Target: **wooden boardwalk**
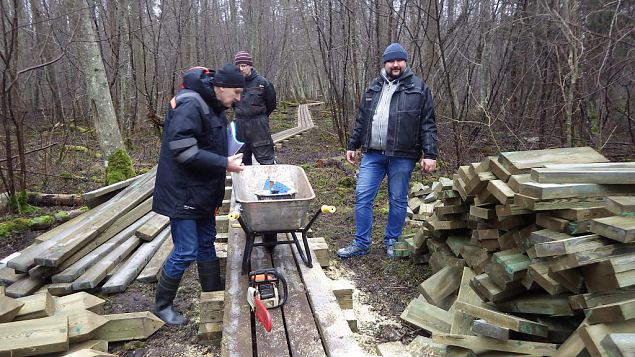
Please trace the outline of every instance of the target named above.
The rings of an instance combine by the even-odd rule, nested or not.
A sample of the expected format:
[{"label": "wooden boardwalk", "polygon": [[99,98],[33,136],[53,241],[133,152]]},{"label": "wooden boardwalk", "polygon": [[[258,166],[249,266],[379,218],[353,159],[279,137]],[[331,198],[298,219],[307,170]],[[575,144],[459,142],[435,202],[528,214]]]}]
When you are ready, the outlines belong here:
[{"label": "wooden boardwalk", "polygon": [[[251,257],[251,270],[274,267],[282,274],[288,282],[289,294],[286,304],[280,308],[270,310],[273,327],[269,333],[254,319],[246,300],[246,293],[248,285],[247,276],[240,274],[246,235],[234,220],[230,225],[227,252],[225,303],[222,344],[222,356],[360,356],[365,355],[355,341],[334,295],[330,288],[330,281],[313,255],[313,268],[307,268],[297,254],[296,248],[289,244],[277,245],[271,254],[261,247],[254,247]],[[307,105],[300,105],[298,109],[298,126],[273,135],[274,141],[278,143],[315,127]],[[278,234],[278,240],[287,240],[287,234]]]}]

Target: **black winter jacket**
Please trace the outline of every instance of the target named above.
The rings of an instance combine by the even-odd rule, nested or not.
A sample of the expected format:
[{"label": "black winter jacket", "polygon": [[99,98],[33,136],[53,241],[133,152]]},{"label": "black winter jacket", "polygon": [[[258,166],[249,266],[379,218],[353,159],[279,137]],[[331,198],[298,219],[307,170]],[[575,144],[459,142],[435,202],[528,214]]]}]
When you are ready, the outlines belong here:
[{"label": "black winter jacket", "polygon": [[[386,149],[385,155],[389,156],[404,157],[419,160],[423,152],[424,158],[437,159],[437,131],[431,91],[429,87],[407,67],[399,81],[399,86],[393,95],[390,104]],[[381,95],[382,89],[385,79],[380,75],[370,84],[362,98],[355,120],[354,127],[347,148],[349,150],[356,150],[361,147],[363,151],[367,150],[371,137],[372,120]]]},{"label": "black winter jacket", "polygon": [[189,219],[205,218],[213,215],[214,209],[221,206],[224,194],[227,160],[227,119],[220,103],[207,103],[195,90],[181,89],[176,97],[176,107],[168,110],[165,120],[153,200],[153,211],[172,218]]},{"label": "black winter jacket", "polygon": [[253,68],[251,75],[247,77],[244,89],[240,101],[235,104],[236,119],[250,119],[262,116],[269,116],[276,108],[276,94],[274,86],[264,77],[258,74]]}]

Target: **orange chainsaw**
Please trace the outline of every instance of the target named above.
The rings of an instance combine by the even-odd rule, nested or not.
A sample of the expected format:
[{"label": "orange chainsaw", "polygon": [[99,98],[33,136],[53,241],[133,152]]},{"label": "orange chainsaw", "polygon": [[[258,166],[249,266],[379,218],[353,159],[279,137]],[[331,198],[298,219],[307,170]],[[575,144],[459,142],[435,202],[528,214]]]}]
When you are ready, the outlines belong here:
[{"label": "orange chainsaw", "polygon": [[[257,270],[249,273],[249,287],[247,293],[247,300],[252,310],[255,314],[258,320],[267,332],[271,332],[272,324],[268,309],[280,307],[287,301],[288,291],[286,280],[275,268],[265,269]],[[282,285],[282,295],[279,290]]]}]

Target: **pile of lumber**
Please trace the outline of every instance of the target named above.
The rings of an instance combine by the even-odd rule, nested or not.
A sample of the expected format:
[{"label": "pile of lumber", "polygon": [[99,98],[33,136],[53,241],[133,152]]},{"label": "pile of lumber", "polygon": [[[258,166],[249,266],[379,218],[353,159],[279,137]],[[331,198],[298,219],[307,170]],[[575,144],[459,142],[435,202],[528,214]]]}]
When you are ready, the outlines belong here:
[{"label": "pile of lumber", "polygon": [[[156,168],[133,180],[126,181],[127,185],[117,184],[97,191],[114,196],[75,218],[35,238],[32,245],[0,261],[0,285],[6,286],[5,295],[16,298],[24,297],[44,289],[57,297],[80,291],[99,289],[102,293],[115,293],[124,291],[135,279],[144,282],[155,282],[165,261],[173,249],[168,218],[151,211]],[[217,216],[217,226],[218,236],[216,246],[222,265],[226,254],[228,216]],[[87,198],[91,202],[99,201],[99,195],[89,194]],[[231,196],[231,186],[225,192]],[[112,192],[114,186],[120,192]],[[229,200],[224,204],[228,206]]]},{"label": "pile of lumber", "polygon": [[[417,342],[417,346],[436,351],[434,355],[470,355],[493,351],[534,355],[574,356],[587,353],[593,356],[632,355],[635,342],[635,195],[635,163],[612,163],[591,148],[570,148],[504,153],[460,168],[450,183],[444,178],[424,191],[428,202],[421,202],[418,208],[422,225],[415,236],[405,240],[410,255],[416,262],[429,262],[433,275],[418,286],[419,296],[412,300],[401,316],[403,320],[431,333],[430,343]],[[422,209],[427,212],[430,204],[434,205],[431,214],[421,213]],[[416,193],[425,189],[419,186],[412,189]]]},{"label": "pile of lumber", "polygon": [[53,296],[47,291],[16,299],[9,297],[0,289],[0,342],[0,356],[27,356],[54,353],[61,356],[116,356],[108,353],[109,342],[148,338],[164,324],[161,320],[149,312],[141,312],[103,315],[99,314],[104,300],[85,292],[80,292],[60,297]]}]

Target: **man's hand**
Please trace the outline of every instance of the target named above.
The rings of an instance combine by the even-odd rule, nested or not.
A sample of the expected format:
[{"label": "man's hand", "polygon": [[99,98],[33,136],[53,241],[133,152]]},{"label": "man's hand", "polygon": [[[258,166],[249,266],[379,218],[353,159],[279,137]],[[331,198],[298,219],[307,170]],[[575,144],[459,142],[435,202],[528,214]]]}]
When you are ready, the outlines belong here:
[{"label": "man's hand", "polygon": [[347,161],[353,165],[357,164],[356,163],[356,151],[351,150],[347,150],[346,153],[346,157]]},{"label": "man's hand", "polygon": [[226,172],[234,172],[239,173],[244,169],[244,165],[242,162],[243,153],[241,153],[228,157],[227,166],[226,170],[228,171]]},{"label": "man's hand", "polygon": [[426,173],[432,172],[436,170],[436,160],[432,159],[428,159],[422,158],[420,162],[421,167],[423,172]]}]

